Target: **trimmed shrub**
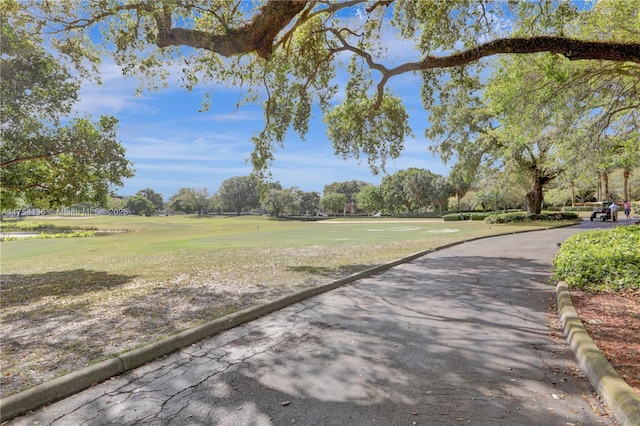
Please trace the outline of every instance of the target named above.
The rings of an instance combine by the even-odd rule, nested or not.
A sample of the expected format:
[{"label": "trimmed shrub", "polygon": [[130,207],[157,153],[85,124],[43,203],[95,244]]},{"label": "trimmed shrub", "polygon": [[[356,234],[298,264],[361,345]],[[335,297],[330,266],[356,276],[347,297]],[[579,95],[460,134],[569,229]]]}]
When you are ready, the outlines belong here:
[{"label": "trimmed shrub", "polygon": [[491,224],[498,224],[518,222],[522,222],[527,218],[527,214],[524,212],[511,212],[513,213],[495,214],[490,216],[485,219],[485,222]]},{"label": "trimmed shrub", "polygon": [[470,216],[472,221],[482,221],[489,217],[495,215],[495,212],[474,212],[470,214]]},{"label": "trimmed shrub", "polygon": [[450,213],[445,215],[441,218],[445,221],[453,221],[470,220],[470,214],[468,213]]},{"label": "trimmed shrub", "polygon": [[3,237],[1,241],[5,242],[14,241],[18,241],[34,239],[46,239],[67,238],[92,237],[96,235],[96,231],[78,230],[78,231],[58,233],[39,233],[38,235],[19,237],[9,235]]},{"label": "trimmed shrub", "polygon": [[579,215],[577,213],[573,212],[551,212],[547,214],[548,218],[544,220],[575,220],[579,219]]},{"label": "trimmed shrub", "polygon": [[443,217],[437,212],[406,212],[398,215],[398,217],[409,218],[438,218]]},{"label": "trimmed shrub", "polygon": [[443,216],[443,221],[477,220],[483,220],[490,224],[512,223],[517,222],[536,221],[574,220],[579,218],[578,213],[570,212],[549,211],[538,214],[529,215],[525,212],[519,211],[513,211],[499,214],[495,212],[477,212],[451,213]]},{"label": "trimmed shrub", "polygon": [[489,217],[495,215],[495,212],[462,212],[460,213],[451,213],[443,216],[443,221],[458,221],[465,220],[480,221],[484,220]]},{"label": "trimmed shrub", "polygon": [[0,224],[0,230],[9,231],[30,231],[50,229],[55,228],[55,227],[52,223],[48,223],[36,221],[2,221]]},{"label": "trimmed shrub", "polygon": [[554,279],[565,281],[570,288],[593,292],[611,290],[615,291],[634,290],[640,290],[640,226],[631,225],[618,227],[606,230],[593,230],[573,235],[563,242],[554,260]]},{"label": "trimmed shrub", "polygon": [[561,211],[566,212],[590,212],[594,209],[592,205],[585,205],[583,206],[567,206],[563,207]]},{"label": "trimmed shrub", "polygon": [[509,213],[499,214],[490,216],[485,219],[486,223],[493,224],[514,223],[532,221],[550,221],[573,220],[578,219],[578,214],[571,212],[543,212],[539,214],[528,214],[524,212],[511,212]]}]

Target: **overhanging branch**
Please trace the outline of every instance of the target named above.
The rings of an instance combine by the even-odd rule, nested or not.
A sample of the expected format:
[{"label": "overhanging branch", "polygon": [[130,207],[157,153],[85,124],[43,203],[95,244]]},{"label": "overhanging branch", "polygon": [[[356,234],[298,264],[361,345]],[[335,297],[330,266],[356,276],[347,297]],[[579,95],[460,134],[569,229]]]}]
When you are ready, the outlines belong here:
[{"label": "overhanging branch", "polygon": [[307,6],[307,1],[271,1],[267,3],[253,20],[241,28],[231,31],[227,34],[213,34],[199,30],[179,28],[166,28],[167,19],[159,16],[156,20],[159,29],[157,43],[158,48],[181,45],[205,49],[219,54],[226,57],[254,52],[264,59],[268,59],[272,52],[274,41],[278,35],[291,21],[299,13]]},{"label": "overhanging branch", "polygon": [[603,60],[621,62],[633,62],[640,63],[640,43],[619,43],[577,40],[563,37],[545,36],[526,38],[505,38],[492,41],[464,51],[445,56],[427,56],[419,62],[409,62],[393,68],[388,68],[381,64],[374,61],[369,53],[349,44],[341,35],[339,31],[333,30],[334,34],[343,45],[343,49],[348,50],[362,57],[371,69],[379,71],[382,75],[377,87],[377,97],[374,109],[381,105],[384,88],[389,79],[395,76],[411,72],[440,68],[448,68],[466,65],[487,57],[500,54],[529,54],[545,52],[560,54],[571,60]]}]

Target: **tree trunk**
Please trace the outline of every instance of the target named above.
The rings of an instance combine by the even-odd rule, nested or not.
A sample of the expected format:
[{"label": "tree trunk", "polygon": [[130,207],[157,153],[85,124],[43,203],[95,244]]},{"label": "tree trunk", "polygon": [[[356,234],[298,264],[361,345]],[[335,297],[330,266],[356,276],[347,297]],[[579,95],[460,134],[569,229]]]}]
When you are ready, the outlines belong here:
[{"label": "tree trunk", "polygon": [[604,185],[604,194],[606,198],[606,200],[610,200],[611,199],[611,195],[609,191],[609,175],[607,171],[603,171],[602,174]]},{"label": "tree trunk", "polygon": [[526,206],[528,214],[540,214],[542,209],[543,195],[543,191],[544,183],[542,179],[536,178],[533,183],[530,189],[526,195]]},{"label": "tree trunk", "polygon": [[631,173],[631,169],[629,168],[625,168],[623,172],[624,184],[624,200],[630,200],[629,194],[629,190],[628,181]]},{"label": "tree trunk", "polygon": [[602,193],[602,176],[600,171],[598,171],[597,173],[596,171],[597,177],[597,197],[596,201],[601,201],[603,200]]}]

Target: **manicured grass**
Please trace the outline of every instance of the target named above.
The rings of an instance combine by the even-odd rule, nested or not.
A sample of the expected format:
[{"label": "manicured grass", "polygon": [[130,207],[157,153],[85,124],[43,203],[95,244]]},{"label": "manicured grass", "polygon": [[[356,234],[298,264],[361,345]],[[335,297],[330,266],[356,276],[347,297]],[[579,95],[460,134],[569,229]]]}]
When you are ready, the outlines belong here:
[{"label": "manicured grass", "polygon": [[0,317],[3,326],[0,332],[3,360],[0,381],[3,396],[86,365],[98,359],[139,346],[175,332],[255,304],[438,246],[471,238],[537,228],[533,225],[488,225],[482,222],[448,222],[428,220],[328,220],[317,222],[274,220],[262,217],[128,217],[65,218],[36,218],[60,226],[82,229],[129,231],[93,237],[14,241],[2,242],[2,277]]},{"label": "manicured grass", "polygon": [[[131,217],[98,217],[86,219],[48,219],[53,225],[82,229],[128,231],[98,237],[64,240],[35,240],[7,242],[2,249],[3,273],[34,273],[55,270],[61,271],[81,267],[102,270],[140,272],[155,266],[170,257],[177,274],[181,266],[176,260],[193,256],[199,257],[203,267],[207,267],[215,253],[230,250],[237,254],[237,250],[267,249],[324,246],[322,247],[360,247],[374,260],[381,257],[397,256],[476,236],[526,229],[521,226],[507,227],[489,226],[481,222],[466,222],[447,224],[441,221],[413,220],[331,220],[315,222],[280,221],[257,216],[196,218],[188,216],[154,217]],[[388,243],[394,243],[382,249],[382,253],[373,253],[365,248]]]}]

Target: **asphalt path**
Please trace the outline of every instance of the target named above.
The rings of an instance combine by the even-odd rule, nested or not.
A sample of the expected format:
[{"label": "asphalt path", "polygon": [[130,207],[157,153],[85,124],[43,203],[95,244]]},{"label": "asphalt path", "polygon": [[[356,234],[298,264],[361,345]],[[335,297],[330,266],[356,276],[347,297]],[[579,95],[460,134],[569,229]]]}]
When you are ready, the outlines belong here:
[{"label": "asphalt path", "polygon": [[555,302],[555,288],[549,277],[557,244],[572,234],[592,227],[608,227],[614,224],[584,221],[580,226],[481,239],[443,249],[340,288],[303,301],[200,342],[55,403],[8,422],[12,425],[468,425],[614,425],[577,363],[563,336],[550,325],[556,318],[550,308]]}]

